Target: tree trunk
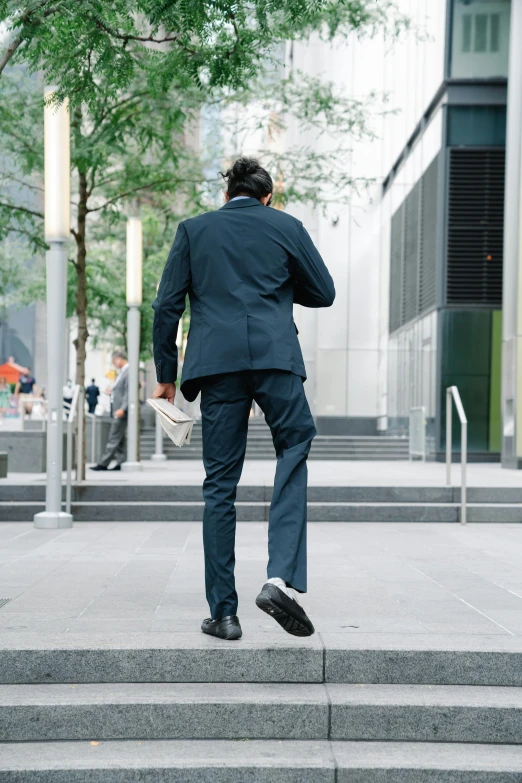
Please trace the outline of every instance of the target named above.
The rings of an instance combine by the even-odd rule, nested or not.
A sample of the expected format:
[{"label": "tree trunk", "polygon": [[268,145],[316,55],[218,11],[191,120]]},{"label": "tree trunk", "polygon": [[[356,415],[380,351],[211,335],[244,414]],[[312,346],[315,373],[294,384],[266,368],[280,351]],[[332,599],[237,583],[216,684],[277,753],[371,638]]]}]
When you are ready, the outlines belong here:
[{"label": "tree trunk", "polygon": [[[75,234],[77,248],[76,261],[77,284],[76,295],[76,311],[78,331],[74,344],[76,351],[76,384],[85,390],[85,373],[86,345],[88,337],[87,316],[86,241],[87,193],[87,179],[85,171],[79,171],[79,196],[76,233]],[[85,475],[86,455],[86,445],[85,408],[83,404],[78,411],[76,434],[77,439],[81,430],[83,434],[83,452],[80,458],[80,463],[77,467],[77,473],[82,479]]]},{"label": "tree trunk", "polygon": [[76,314],[78,322],[78,332],[74,343],[76,350],[76,383],[83,387],[85,386],[85,373],[86,345],[88,337],[87,314],[86,242],[87,189],[87,181],[85,173],[79,172],[79,195],[78,214],[76,234],[77,251],[76,264],[77,281],[76,300]]}]

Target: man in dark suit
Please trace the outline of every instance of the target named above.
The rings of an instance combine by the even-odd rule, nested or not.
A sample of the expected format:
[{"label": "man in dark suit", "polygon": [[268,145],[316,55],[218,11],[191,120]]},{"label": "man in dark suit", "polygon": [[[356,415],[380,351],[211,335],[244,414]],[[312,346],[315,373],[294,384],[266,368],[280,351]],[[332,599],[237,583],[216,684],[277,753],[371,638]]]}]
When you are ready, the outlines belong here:
[{"label": "man in dark suit", "polygon": [[88,412],[94,416],[100,394],[99,388],[96,384],[94,378],[92,378],[91,383],[86,389],[86,398],[88,406]]},{"label": "man in dark suit", "polygon": [[234,504],[245,455],[249,415],[253,399],[261,407],[272,433],[277,459],[273,497],[270,509],[268,538],[269,558],[266,582],[255,602],[289,633],[303,637],[314,633],[313,625],[296,599],[295,592],[306,592],[306,523],[307,457],[316,431],[303,388],[306,374],[293,316],[294,302],[309,307],[328,307],[336,298],[333,280],[301,222],[280,210],[270,209],[273,185],[270,175],[254,159],[240,158],[224,176],[227,183],[226,204],[220,209],[180,223],[154,304],[154,354],[158,384],[153,396],[174,400],[178,363],[176,336],[188,292],[191,308],[191,321],[181,383],[182,394],[191,402],[201,390],[203,457],[206,474],[203,489],[205,504],[203,527],[206,593],[212,616],[203,622],[202,631],[226,639],[239,639],[242,633],[237,614],[238,599],[234,583],[236,514]]}]

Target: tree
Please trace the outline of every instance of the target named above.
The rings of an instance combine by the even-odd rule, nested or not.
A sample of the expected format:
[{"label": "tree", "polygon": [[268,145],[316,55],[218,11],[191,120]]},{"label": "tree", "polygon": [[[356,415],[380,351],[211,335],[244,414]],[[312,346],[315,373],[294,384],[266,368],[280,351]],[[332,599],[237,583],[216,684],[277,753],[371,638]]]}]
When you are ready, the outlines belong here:
[{"label": "tree", "polygon": [[8,63],[25,63],[33,72],[42,71],[48,84],[58,84],[61,96],[79,96],[92,109],[109,87],[114,97],[118,90],[128,90],[139,73],[145,73],[147,91],[162,95],[171,84],[183,88],[205,84],[208,89],[223,88],[239,89],[247,86],[255,75],[277,60],[278,46],[286,41],[307,38],[314,31],[331,38],[345,36],[354,31],[370,33],[382,28],[392,35],[409,24],[392,0],[218,0],[179,0],[175,3],[150,0],[0,0],[0,21],[8,25],[9,39],[0,58],[0,74]]},{"label": "tree", "polygon": [[[289,113],[298,116],[303,127],[336,129],[343,138],[369,133],[367,106],[360,102],[343,99],[330,85],[305,77],[272,78],[274,69],[280,67],[279,44],[289,38],[305,37],[315,30],[329,36],[383,29],[394,33],[407,23],[390,0],[277,0],[231,0],[160,3],[155,0],[81,0],[0,0],[0,18],[10,25],[10,41],[0,59],[0,132],[6,163],[0,177],[0,237],[15,233],[27,239],[35,250],[44,246],[41,228],[42,116],[39,79],[28,74],[40,69],[47,83],[58,84],[57,100],[69,96],[71,117],[71,160],[74,198],[72,234],[76,243],[76,255],[70,259],[76,273],[75,309],[78,323],[76,383],[83,384],[89,313],[89,284],[98,301],[115,302],[113,274],[99,265],[88,274],[88,249],[106,252],[107,240],[99,237],[125,218],[124,207],[131,198],[150,204],[165,221],[173,221],[176,210],[185,217],[213,202],[204,198],[217,184],[204,177],[204,164],[185,142],[185,132],[204,106],[220,105],[221,136],[226,129],[223,110],[234,104],[244,107],[255,102],[272,108],[255,122],[271,122],[266,135],[281,132]],[[319,203],[327,197],[320,184],[328,181],[330,192],[338,199],[354,184],[342,163],[349,150],[345,143],[322,155],[306,147],[277,154],[272,147],[265,151],[277,176],[279,201],[301,200]],[[5,72],[6,63],[25,65]],[[250,116],[244,132],[253,129]]]},{"label": "tree", "polygon": [[[88,283],[87,260],[90,230],[95,241],[98,234],[106,234],[109,226],[125,219],[124,207],[132,198],[148,202],[172,218],[172,205],[183,203],[187,213],[200,203],[198,187],[202,179],[197,154],[191,152],[185,143],[184,133],[191,119],[190,112],[198,110],[198,96],[185,91],[181,99],[171,87],[163,96],[151,98],[140,83],[134,83],[124,94],[111,97],[109,88],[104,101],[91,110],[82,102],[71,102],[71,164],[74,196],[71,234],[74,239],[76,252],[70,259],[76,278],[76,313],[78,329],[75,345],[77,354],[76,382],[83,386],[86,342],[88,338]],[[10,77],[3,76],[1,87],[0,121],[2,144],[6,154],[1,175],[0,230],[5,236],[14,232],[26,238],[35,250],[43,247],[42,224],[43,215],[38,206],[43,165],[42,138],[42,100],[38,83],[22,72]]]}]

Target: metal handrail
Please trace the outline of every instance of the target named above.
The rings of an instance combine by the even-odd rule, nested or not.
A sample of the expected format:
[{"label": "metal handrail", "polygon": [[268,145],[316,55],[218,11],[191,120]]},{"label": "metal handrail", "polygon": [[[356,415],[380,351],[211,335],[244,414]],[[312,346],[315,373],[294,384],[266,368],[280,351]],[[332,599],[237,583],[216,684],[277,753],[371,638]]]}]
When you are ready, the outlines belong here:
[{"label": "metal handrail", "polygon": [[467,458],[467,418],[465,414],[460,395],[456,386],[451,386],[446,388],[446,485],[451,486],[452,437],[452,399],[453,399],[461,424],[461,511],[460,520],[461,524],[465,525],[467,520],[466,510],[467,490],[466,478]]},{"label": "metal handrail", "polygon": [[[76,417],[84,398],[83,389],[80,385],[75,385],[73,389],[73,395],[69,411],[69,416],[67,420],[67,438],[66,449],[67,461],[66,465],[67,469],[66,482],[66,512],[71,513],[72,478],[73,460],[73,441],[74,425]],[[83,427],[80,426],[78,432],[76,463],[76,480],[81,480],[82,461],[83,449]]]},{"label": "metal handrail", "polygon": [[90,418],[92,420],[91,431],[91,462],[94,463],[96,462],[96,417],[93,413],[85,412],[86,418]]}]

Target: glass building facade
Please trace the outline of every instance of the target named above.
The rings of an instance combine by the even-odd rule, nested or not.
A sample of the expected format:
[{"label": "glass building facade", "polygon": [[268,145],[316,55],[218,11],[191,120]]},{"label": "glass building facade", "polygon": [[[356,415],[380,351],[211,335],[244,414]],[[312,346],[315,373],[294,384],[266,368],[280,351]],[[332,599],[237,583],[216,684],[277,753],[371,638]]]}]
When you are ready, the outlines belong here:
[{"label": "glass building facade", "polygon": [[[390,202],[389,248],[390,268],[388,368],[388,431],[406,432],[410,408],[424,405],[428,422],[428,449],[432,457],[442,458],[445,448],[445,392],[450,384],[458,387],[468,419],[468,447],[472,459],[497,459],[501,449],[501,387],[502,293],[506,104],[510,3],[505,0],[455,0],[449,5],[449,50],[447,58],[447,80],[411,151],[422,161],[414,175],[404,173],[402,183],[399,173],[385,182],[385,196]],[[460,428],[455,413],[453,450],[460,450]],[[424,139],[430,128],[431,140]]]}]

